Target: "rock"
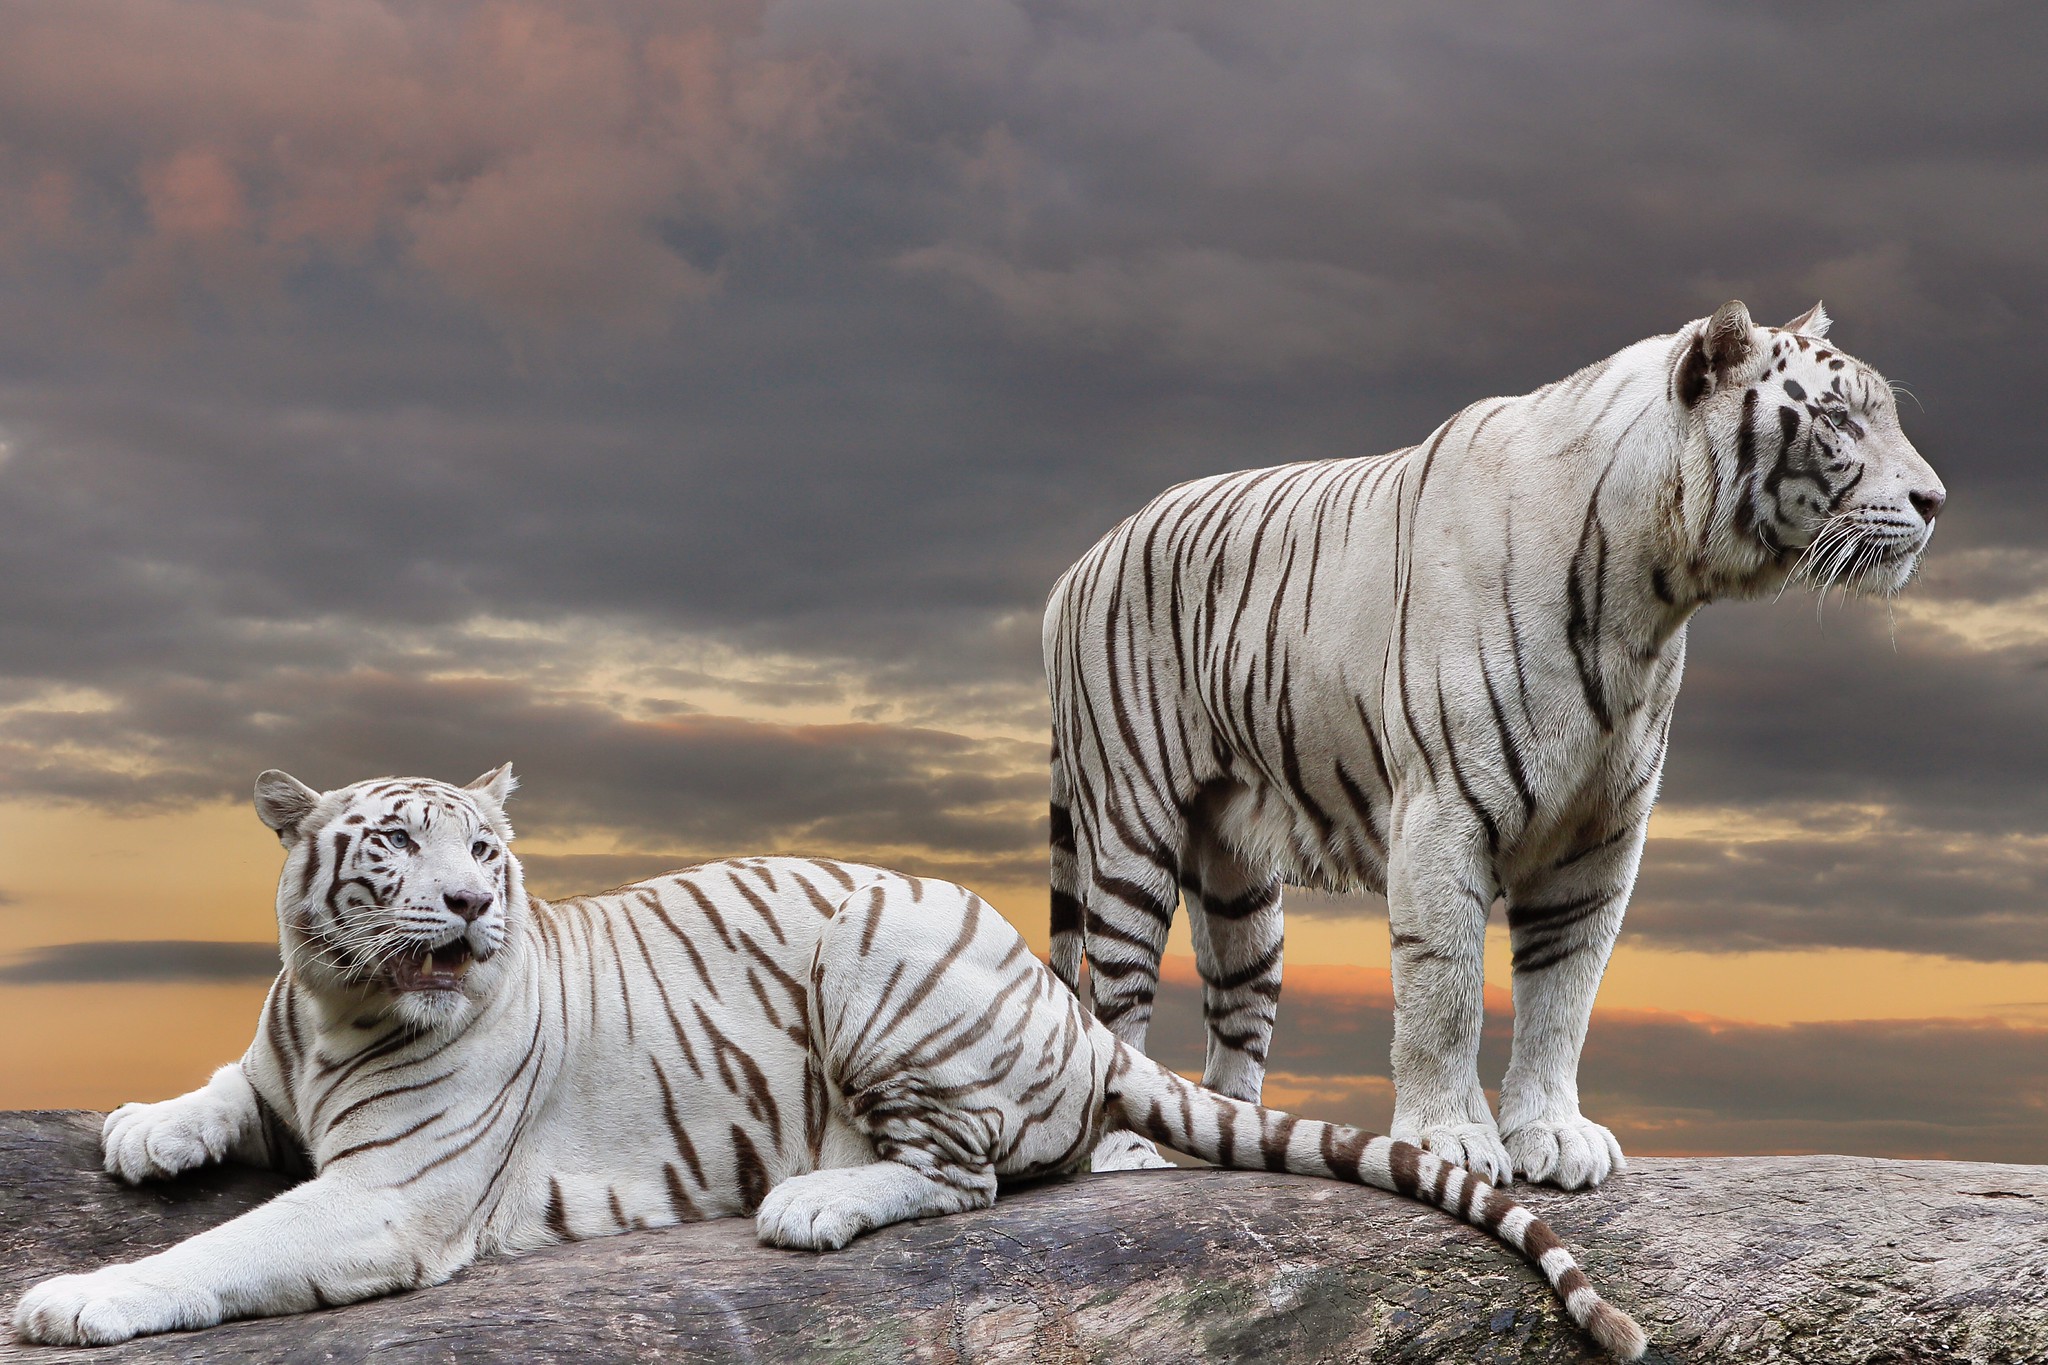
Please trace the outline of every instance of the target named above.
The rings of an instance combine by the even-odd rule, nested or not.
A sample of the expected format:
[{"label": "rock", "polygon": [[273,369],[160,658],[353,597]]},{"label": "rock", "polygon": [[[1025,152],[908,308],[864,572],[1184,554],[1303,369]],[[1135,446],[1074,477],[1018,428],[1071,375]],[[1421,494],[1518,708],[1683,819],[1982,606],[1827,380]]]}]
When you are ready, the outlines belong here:
[{"label": "rock", "polygon": [[[1504,1247],[1434,1211],[1377,1191],[1267,1173],[1169,1170],[1047,1181],[1005,1192],[993,1210],[886,1229],[827,1256],[760,1248],[744,1219],[635,1233],[481,1262],[442,1287],[307,1315],[250,1321],[87,1352],[0,1345],[0,1356],[20,1360],[380,1362],[479,1361],[928,1362],[1047,1365],[1100,1361],[1565,1362],[1597,1360],[1536,1274]],[[1821,1157],[1643,1160],[1598,1192],[1522,1191],[1574,1250],[1602,1292],[1652,1331],[1652,1361],[1819,1361],[1832,1365],[2040,1365],[2048,1360],[2048,1167]],[[0,1311],[34,1280],[153,1251],[264,1200],[286,1183],[272,1174],[230,1168],[136,1190],[100,1174],[96,1113],[0,1112]]]}]

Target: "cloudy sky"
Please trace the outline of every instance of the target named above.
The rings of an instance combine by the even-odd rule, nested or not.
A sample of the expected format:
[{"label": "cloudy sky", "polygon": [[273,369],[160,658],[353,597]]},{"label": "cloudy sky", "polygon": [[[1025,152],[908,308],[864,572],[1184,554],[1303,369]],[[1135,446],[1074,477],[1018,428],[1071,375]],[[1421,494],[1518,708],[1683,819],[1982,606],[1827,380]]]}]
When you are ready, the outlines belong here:
[{"label": "cloudy sky", "polygon": [[[0,1038],[0,1105],[99,1105],[179,1091],[244,1046],[262,988],[278,850],[246,806],[254,773],[278,765],[321,787],[396,770],[464,780],[510,757],[527,783],[514,809],[540,890],[589,890],[706,854],[792,849],[871,857],[972,882],[1042,944],[1045,712],[1035,638],[1042,599],[1061,568],[1158,489],[1200,473],[1408,445],[1467,401],[1525,390],[1739,296],[1770,320],[1827,300],[1839,343],[1912,389],[1904,421],[1952,493],[1922,581],[1895,605],[1785,600],[1711,609],[1697,621],[1661,811],[1587,1057],[1587,1105],[1638,1152],[1816,1150],[2048,1161],[2048,493],[2032,409],[2048,354],[2048,93],[2038,78],[2048,14],[2030,4],[1358,4],[1353,0],[704,0],[698,3],[77,0],[0,8]],[[1316,1113],[1387,1120],[1384,907],[1298,896],[1272,1095]],[[1158,1028],[1167,1055],[1197,1061],[1192,993],[1176,991]]]}]

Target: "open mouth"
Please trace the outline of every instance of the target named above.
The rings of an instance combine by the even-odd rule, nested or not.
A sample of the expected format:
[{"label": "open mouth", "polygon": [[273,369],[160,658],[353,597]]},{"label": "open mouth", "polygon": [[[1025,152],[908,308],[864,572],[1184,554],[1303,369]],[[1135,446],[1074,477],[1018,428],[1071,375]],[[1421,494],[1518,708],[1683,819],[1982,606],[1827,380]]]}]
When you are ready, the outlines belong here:
[{"label": "open mouth", "polygon": [[467,939],[459,939],[436,948],[426,948],[391,960],[384,970],[385,981],[393,991],[403,993],[459,990],[475,959]]}]

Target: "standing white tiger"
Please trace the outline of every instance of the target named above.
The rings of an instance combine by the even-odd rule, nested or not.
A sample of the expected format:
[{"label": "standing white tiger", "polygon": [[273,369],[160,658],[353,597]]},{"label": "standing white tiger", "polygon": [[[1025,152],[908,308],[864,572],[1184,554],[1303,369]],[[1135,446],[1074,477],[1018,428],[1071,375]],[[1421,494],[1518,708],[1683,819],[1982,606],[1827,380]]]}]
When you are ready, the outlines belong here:
[{"label": "standing white tiger", "polygon": [[275,770],[258,779],[257,810],[289,849],[277,897],[284,962],[247,1055],[183,1098],[116,1109],[104,1127],[106,1169],[133,1182],[225,1159],[305,1168],[313,1177],[263,1206],[152,1257],[37,1284],[16,1306],[16,1332],[34,1342],[103,1343],[242,1317],[298,1312],[442,1281],[480,1254],[717,1216],[753,1213],[763,1242],[823,1251],[886,1223],[989,1206],[999,1179],[1073,1169],[1108,1128],[1127,1126],[1218,1164],[1341,1178],[1401,1192],[1488,1230],[1535,1262],[1575,1320],[1620,1359],[1643,1353],[1641,1329],[1598,1296],[1548,1227],[1487,1183],[1408,1145],[1210,1095],[1123,1045],[1084,1012],[997,912],[961,887],[851,864],[765,857],[711,863],[608,893],[550,904],[527,897],[502,806],[513,782],[505,767],[462,789],[423,779],[385,779],[320,794]]},{"label": "standing white tiger", "polygon": [[[1142,1048],[1177,893],[1188,905],[1209,1033],[1205,1085],[1248,1101],[1259,1097],[1282,972],[1281,882],[1387,894],[1393,943],[1395,1136],[1505,1183],[1515,1173],[1576,1189],[1624,1166],[1615,1137],[1580,1113],[1576,1070],[1595,993],[1635,878],[1680,680],[1687,620],[1706,601],[1771,592],[1797,572],[1818,585],[1893,594],[1912,576],[1946,493],[1900,429],[1890,387],[1873,369],[1820,343],[1829,321],[1819,306],[1783,329],[1758,328],[1734,301],[1672,335],[1647,339],[1536,393],[1472,404],[1418,446],[1376,457],[1299,464],[1213,477],[1174,487],[1110,533],[1067,572],[1050,596],[1043,641],[1052,698],[1052,966],[1074,988],[1085,952],[1097,1018]],[[1513,950],[1514,1038],[1496,1125],[1478,1076],[1485,924],[1495,897],[1505,897]],[[1097,1169],[1158,1160],[1128,1132],[1104,1139]]]}]

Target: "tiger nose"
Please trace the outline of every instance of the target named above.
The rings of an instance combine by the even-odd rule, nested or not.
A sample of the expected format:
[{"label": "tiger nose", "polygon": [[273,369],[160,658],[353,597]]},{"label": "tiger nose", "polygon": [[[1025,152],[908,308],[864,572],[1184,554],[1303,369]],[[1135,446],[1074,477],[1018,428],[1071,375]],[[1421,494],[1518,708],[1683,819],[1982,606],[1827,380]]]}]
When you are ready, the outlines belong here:
[{"label": "tiger nose", "polygon": [[1916,491],[1909,494],[1909,500],[1925,521],[1932,522],[1945,504],[1946,494],[1943,489],[1935,488],[1928,490]]},{"label": "tiger nose", "polygon": [[448,908],[467,922],[473,922],[488,910],[495,900],[494,893],[487,891],[449,891],[444,893],[444,902]]}]

